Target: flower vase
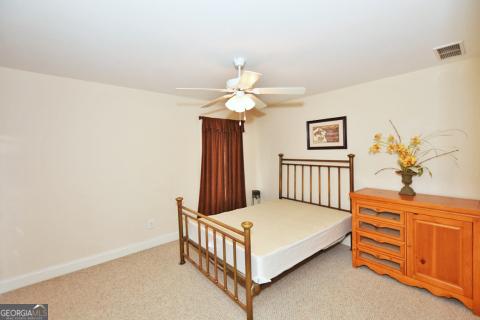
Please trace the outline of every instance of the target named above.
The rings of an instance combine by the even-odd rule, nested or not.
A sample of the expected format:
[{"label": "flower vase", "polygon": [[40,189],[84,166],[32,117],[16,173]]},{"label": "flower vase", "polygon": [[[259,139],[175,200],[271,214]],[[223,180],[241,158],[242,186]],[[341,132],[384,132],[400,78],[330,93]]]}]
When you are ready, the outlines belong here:
[{"label": "flower vase", "polygon": [[397,174],[401,175],[402,179],[403,186],[399,193],[401,195],[414,196],[417,194],[416,193],[412,187],[409,186],[412,184],[412,180],[413,176],[417,175],[416,173],[410,170],[405,170],[407,171],[397,171]]}]

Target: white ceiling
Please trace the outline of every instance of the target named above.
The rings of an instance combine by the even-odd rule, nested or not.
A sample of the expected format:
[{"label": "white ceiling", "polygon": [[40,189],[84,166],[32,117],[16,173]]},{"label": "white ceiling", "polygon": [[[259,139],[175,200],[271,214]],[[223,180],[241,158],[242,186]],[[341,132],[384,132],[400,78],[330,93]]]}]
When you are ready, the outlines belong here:
[{"label": "white ceiling", "polygon": [[308,95],[440,64],[432,51],[433,47],[464,39],[467,56],[480,55],[480,0],[339,0],[335,1],[317,0],[312,1],[250,0],[235,1],[217,0],[176,0],[166,1],[144,0],[127,1],[111,0],[86,0],[78,1],[50,0],[34,1],[0,0],[0,65],[8,67],[124,86],[176,94],[174,87],[224,87],[225,80],[236,75],[231,63],[233,56],[242,55],[247,58],[247,68],[264,74],[260,86],[306,86]]}]

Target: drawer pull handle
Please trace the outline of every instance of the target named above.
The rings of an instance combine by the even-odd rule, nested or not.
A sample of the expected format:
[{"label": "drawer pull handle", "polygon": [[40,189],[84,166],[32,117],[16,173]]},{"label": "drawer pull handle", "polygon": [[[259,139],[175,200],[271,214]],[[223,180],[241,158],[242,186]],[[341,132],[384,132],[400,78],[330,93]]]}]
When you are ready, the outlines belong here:
[{"label": "drawer pull handle", "polygon": [[375,228],[385,228],[395,230],[399,230],[399,228],[395,226],[392,226],[388,224],[384,224],[380,222],[366,221],[359,221],[362,223],[370,225]]},{"label": "drawer pull handle", "polygon": [[369,221],[367,222],[361,221],[364,223],[372,226],[376,229],[379,228],[379,224],[377,222],[373,222]]},{"label": "drawer pull handle", "polygon": [[384,240],[376,238],[376,237],[369,236],[367,237],[368,236],[363,236],[363,238],[369,239],[379,243],[387,243]]},{"label": "drawer pull handle", "polygon": [[388,257],[377,254],[370,253],[372,254],[372,255],[378,259],[391,261],[392,260],[388,258]]},{"label": "drawer pull handle", "polygon": [[426,260],[422,258],[420,261],[420,262],[422,265],[426,263]]},{"label": "drawer pull handle", "polygon": [[371,211],[372,213],[371,215],[376,217],[380,216],[384,214],[399,215],[400,213],[388,210],[377,208],[362,208],[364,207],[360,208],[359,213],[362,214],[362,209],[365,209]]}]

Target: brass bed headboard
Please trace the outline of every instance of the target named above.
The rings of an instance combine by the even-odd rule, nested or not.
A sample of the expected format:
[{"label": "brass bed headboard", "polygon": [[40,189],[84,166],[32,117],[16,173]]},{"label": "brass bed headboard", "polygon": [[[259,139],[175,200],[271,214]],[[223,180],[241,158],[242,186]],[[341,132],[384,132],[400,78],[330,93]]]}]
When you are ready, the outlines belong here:
[{"label": "brass bed headboard", "polygon": [[[344,211],[351,212],[351,202],[348,196],[348,193],[354,191],[354,154],[348,154],[348,159],[340,160],[299,159],[284,158],[284,154],[279,154],[279,199],[287,199],[336,209]],[[349,190],[347,195],[349,206],[348,210],[342,207],[342,191]],[[349,189],[342,188],[342,172],[347,171],[348,173]],[[305,188],[305,180],[309,179],[308,188]],[[337,189],[333,191],[332,183]],[[293,179],[293,190],[291,190],[292,181]],[[332,195],[337,197],[332,199]],[[300,172],[298,176],[296,172]],[[297,187],[300,183],[301,187]]]}]

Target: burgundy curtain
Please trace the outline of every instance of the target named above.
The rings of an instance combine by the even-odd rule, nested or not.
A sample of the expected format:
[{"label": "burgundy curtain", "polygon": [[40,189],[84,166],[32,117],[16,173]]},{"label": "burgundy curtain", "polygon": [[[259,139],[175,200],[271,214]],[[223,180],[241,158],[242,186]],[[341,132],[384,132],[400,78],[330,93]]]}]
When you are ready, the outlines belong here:
[{"label": "burgundy curtain", "polygon": [[243,152],[243,136],[244,126],[243,122],[232,120],[208,118],[203,117],[202,120],[202,161],[199,203],[198,212],[210,215],[241,208],[246,206],[245,182]]}]

